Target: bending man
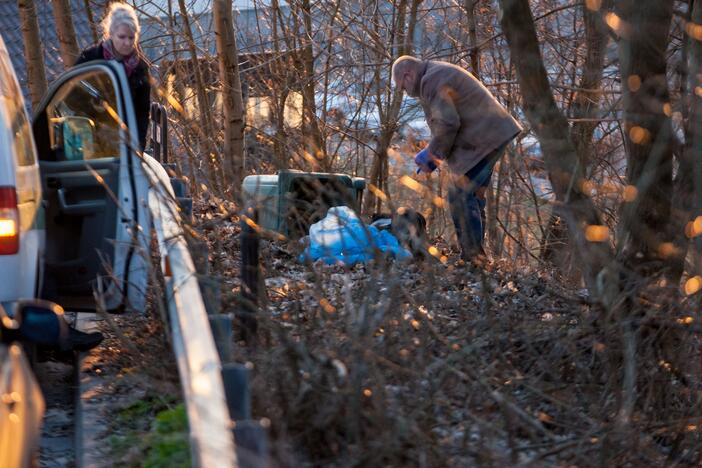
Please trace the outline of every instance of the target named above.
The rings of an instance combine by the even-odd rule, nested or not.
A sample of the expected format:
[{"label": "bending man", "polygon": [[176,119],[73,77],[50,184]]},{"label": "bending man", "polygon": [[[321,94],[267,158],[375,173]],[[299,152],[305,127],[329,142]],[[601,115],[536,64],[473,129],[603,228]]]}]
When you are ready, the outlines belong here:
[{"label": "bending man", "polygon": [[507,146],[523,129],[517,122],[486,88],[473,75],[459,67],[442,61],[422,61],[412,56],[402,56],[395,61],[392,68],[392,77],[397,88],[418,99],[422,106],[432,137],[428,147],[417,155],[415,159],[421,172],[431,172],[440,164],[449,169],[453,183],[449,191],[450,210],[464,261],[479,261],[484,255],[483,245],[486,201],[485,195],[495,164],[504,153]]}]

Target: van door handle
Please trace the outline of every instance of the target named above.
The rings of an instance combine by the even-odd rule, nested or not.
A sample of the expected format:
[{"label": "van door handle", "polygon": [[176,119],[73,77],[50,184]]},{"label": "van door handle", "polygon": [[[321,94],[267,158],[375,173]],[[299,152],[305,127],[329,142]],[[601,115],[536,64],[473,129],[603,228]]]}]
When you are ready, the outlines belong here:
[{"label": "van door handle", "polygon": [[105,201],[101,200],[82,202],[74,204],[68,203],[66,199],[66,192],[64,188],[60,188],[57,192],[60,210],[64,213],[70,215],[82,215],[93,214],[105,209]]}]

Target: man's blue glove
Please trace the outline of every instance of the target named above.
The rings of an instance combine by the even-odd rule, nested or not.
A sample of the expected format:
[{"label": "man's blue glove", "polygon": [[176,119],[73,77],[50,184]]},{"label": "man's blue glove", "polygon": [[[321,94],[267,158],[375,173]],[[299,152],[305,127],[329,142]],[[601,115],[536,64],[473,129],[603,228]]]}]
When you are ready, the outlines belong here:
[{"label": "man's blue glove", "polygon": [[419,166],[417,170],[417,175],[421,172],[430,173],[434,171],[438,167],[433,156],[432,156],[427,147],[416,154],[415,159],[415,163]]}]

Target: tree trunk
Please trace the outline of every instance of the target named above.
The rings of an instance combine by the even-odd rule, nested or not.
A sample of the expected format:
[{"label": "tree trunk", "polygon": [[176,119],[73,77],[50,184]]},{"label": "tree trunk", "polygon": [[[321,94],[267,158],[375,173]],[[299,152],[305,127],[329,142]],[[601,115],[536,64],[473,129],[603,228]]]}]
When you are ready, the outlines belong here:
[{"label": "tree trunk", "polygon": [[[397,130],[397,125],[402,103],[402,94],[393,88],[391,91],[386,91],[381,82],[380,70],[376,70],[374,81],[377,88],[376,100],[380,116],[380,134],[375,151],[374,160],[370,176],[370,182],[383,192],[387,192],[388,186],[387,181],[389,173],[388,150],[392,142],[392,138]],[[413,49],[414,32],[417,20],[418,8],[423,0],[412,0],[408,18],[407,13],[407,0],[401,0],[398,10],[397,18],[389,42],[391,44],[400,44],[391,50],[393,59],[402,55],[411,54]],[[367,214],[374,210],[377,212],[382,211],[382,200],[369,191],[364,205],[364,210]],[[381,40],[386,36],[377,29],[374,36]],[[381,28],[381,22],[376,18],[374,24],[376,28]],[[383,44],[377,44],[379,52],[384,50]],[[384,107],[382,98],[384,94],[387,98]],[[385,58],[379,57],[379,61]],[[405,21],[407,25],[405,30]]]},{"label": "tree trunk", "polygon": [[669,265],[672,260],[681,261],[678,256],[666,254],[664,244],[672,240],[670,231],[672,184],[672,126],[670,116],[670,100],[666,75],[666,51],[673,10],[672,2],[655,0],[623,0],[618,2],[618,11],[627,30],[620,31],[619,54],[622,80],[627,152],[627,179],[629,184],[636,187],[638,195],[633,201],[624,205],[620,225],[622,236],[620,250],[625,261],[635,267],[647,269],[661,261]]},{"label": "tree trunk", "polygon": [[[702,43],[694,33],[696,26],[702,23],[702,1],[691,0],[687,22],[689,28],[687,40],[684,44],[682,69],[681,92],[689,104],[689,108],[682,109],[685,120],[685,145],[677,154],[679,166],[674,182],[674,197],[672,203],[673,208],[671,224],[675,247],[674,253],[682,257],[681,261],[672,264],[672,279],[679,278],[685,270],[684,256],[686,256],[689,244],[686,234],[691,234],[685,227],[686,223],[702,215],[702,166],[698,163],[702,157],[702,97],[695,91],[702,87]],[[702,236],[696,236],[692,244],[692,275],[702,274]]]},{"label": "tree trunk", "polygon": [[67,69],[74,65],[80,53],[77,42],[75,30],[73,25],[71,8],[69,0],[54,0],[51,2],[58,38],[61,57],[64,65],[64,69]]},{"label": "tree trunk", "polygon": [[273,110],[274,118],[273,123],[275,127],[274,150],[274,158],[277,169],[287,169],[289,165],[289,156],[286,143],[285,114],[285,105],[290,92],[289,86],[288,71],[290,64],[288,61],[288,55],[281,52],[279,36],[279,19],[281,15],[280,7],[277,0],[271,0],[271,18],[270,22],[272,41],[273,54],[275,58],[272,59],[270,65],[273,76],[283,78],[271,87],[271,100],[273,103]]},{"label": "tree trunk", "polygon": [[582,264],[586,284],[594,296],[599,296],[600,292],[596,286],[596,277],[608,261],[611,255],[608,242],[587,242],[584,231],[586,226],[601,224],[599,216],[591,200],[584,194],[578,190],[579,183],[583,178],[583,169],[579,162],[575,146],[570,138],[568,122],[556,106],[541,56],[532,14],[528,0],[499,0],[502,8],[501,23],[509,46],[511,57],[517,71],[525,113],[539,140],[550,179],[559,204],[559,213],[566,220],[571,238],[577,247]]},{"label": "tree trunk", "polygon": [[238,52],[234,30],[234,25],[232,15],[232,0],[214,0],[213,9],[220,78],[222,89],[224,124],[224,139],[223,162],[225,170],[225,187],[228,185],[234,198],[238,196],[243,177],[245,167],[244,152],[244,109],[238,63]]},{"label": "tree trunk", "polygon": [[[612,0],[605,0],[597,11],[592,11],[586,3],[581,6],[585,25],[585,35],[586,55],[581,79],[578,86],[579,90],[575,97],[571,111],[572,115],[577,121],[572,124],[571,135],[576,151],[579,162],[586,173],[592,159],[592,140],[594,131],[597,126],[596,118],[601,96],[601,85],[606,48],[608,40],[606,25],[603,20],[603,11],[610,10]],[[550,215],[546,231],[546,235],[541,244],[541,258],[559,267],[566,267],[568,255],[565,250],[569,246],[566,225],[555,212]]]},{"label": "tree trunk", "polygon": [[475,15],[475,9],[479,0],[465,0],[466,20],[468,28],[468,33],[470,53],[469,52],[472,72],[476,78],[480,79],[480,52],[478,48],[477,37],[477,31]]},{"label": "tree trunk", "polygon": [[301,55],[301,69],[304,80],[302,89],[303,105],[303,119],[302,124],[303,136],[306,141],[307,151],[319,161],[323,169],[328,170],[325,163],[326,157],[326,148],[318,122],[315,89],[314,52],[313,46],[312,11],[310,0],[301,0],[301,11],[303,23],[303,35]]},{"label": "tree trunk", "polygon": [[24,45],[27,73],[28,86],[32,103],[32,109],[36,109],[47,89],[47,82],[45,74],[43,51],[43,47],[40,39],[39,28],[34,0],[18,0],[18,6]]},{"label": "tree trunk", "polygon": [[220,189],[220,185],[218,169],[216,162],[217,155],[214,143],[211,140],[214,134],[214,129],[210,116],[211,110],[205,89],[205,85],[199,61],[190,23],[189,14],[184,0],[178,0],[180,12],[183,23],[183,31],[185,34],[189,52],[192,70],[195,78],[195,84],[201,130],[200,131],[200,139],[201,151],[204,152],[205,164],[209,180],[217,193]]},{"label": "tree trunk", "polygon": [[92,9],[91,0],[84,0],[84,6],[91,32],[92,40],[93,43],[97,43],[99,40],[99,36],[97,26],[93,16]]}]

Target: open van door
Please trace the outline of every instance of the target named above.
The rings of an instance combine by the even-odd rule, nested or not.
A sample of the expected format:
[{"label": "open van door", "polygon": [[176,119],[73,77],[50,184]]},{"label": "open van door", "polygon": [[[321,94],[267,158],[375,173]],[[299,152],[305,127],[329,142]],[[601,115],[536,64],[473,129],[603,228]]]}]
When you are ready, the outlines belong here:
[{"label": "open van door", "polygon": [[56,80],[34,114],[33,130],[37,146],[46,212],[45,297],[71,303],[80,298],[92,298],[94,289],[100,284],[108,311],[128,307],[143,311],[148,273],[148,238],[150,222],[147,206],[148,186],[138,148],[137,125],[126,75],[121,64],[113,61],[93,61],[71,69]]}]

